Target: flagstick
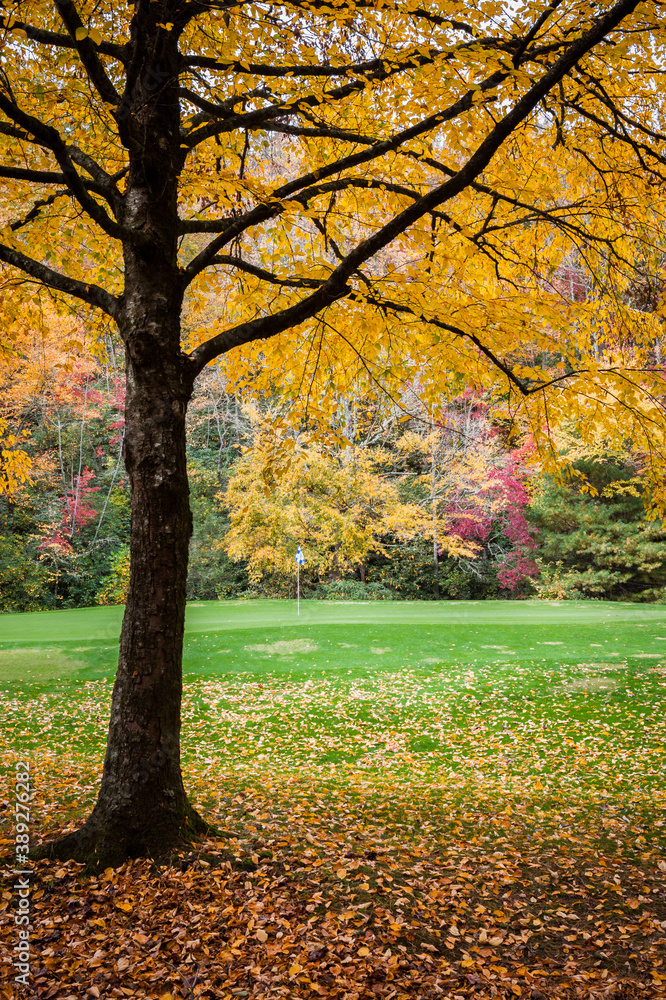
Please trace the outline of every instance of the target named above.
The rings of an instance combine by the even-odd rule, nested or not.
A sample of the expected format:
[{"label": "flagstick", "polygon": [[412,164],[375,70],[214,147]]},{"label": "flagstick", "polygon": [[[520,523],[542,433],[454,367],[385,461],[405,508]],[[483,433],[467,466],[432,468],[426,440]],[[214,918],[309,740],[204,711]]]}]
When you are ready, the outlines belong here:
[{"label": "flagstick", "polygon": [[300,616],[300,563],[297,562],[297,615]]}]

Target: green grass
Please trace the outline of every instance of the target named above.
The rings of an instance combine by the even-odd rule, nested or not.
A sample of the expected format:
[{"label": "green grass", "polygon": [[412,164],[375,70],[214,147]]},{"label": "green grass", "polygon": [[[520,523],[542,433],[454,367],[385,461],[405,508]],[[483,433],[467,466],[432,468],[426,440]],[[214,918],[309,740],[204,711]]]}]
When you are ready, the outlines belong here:
[{"label": "green grass", "polygon": [[[394,602],[368,603],[302,602],[300,618],[292,601],[227,601],[189,604],[187,611],[184,674],[216,676],[250,672],[259,676],[269,671],[293,676],[352,670],[352,675],[365,676],[381,671],[440,664],[536,663],[557,668],[562,664],[627,662],[638,669],[666,658],[666,609],[659,606],[594,602]],[[0,686],[70,679],[78,682],[114,675],[122,608],[102,608],[0,616]]]},{"label": "green grass", "polygon": [[[554,836],[593,835],[609,850],[629,841],[638,851],[646,838],[662,843],[666,725],[666,612],[662,607],[584,602],[472,602],[352,604],[303,602],[298,619],[294,602],[232,601],[189,605],[187,619],[183,745],[184,768],[199,803],[228,824],[247,825],[247,808],[233,799],[239,789],[260,798],[270,789],[274,806],[282,800],[285,818],[300,796],[322,795],[330,803],[343,796],[347,809],[369,809],[399,835],[432,823],[442,836],[455,822],[486,823],[490,814],[505,817],[495,828],[502,835],[510,825]],[[90,803],[103,751],[121,608],[97,608],[0,618],[0,684],[7,755],[27,752],[65,776],[73,813]],[[44,819],[63,805],[62,787],[44,807]],[[85,759],[85,778],[76,778]]]},{"label": "green grass", "polygon": [[[127,909],[139,913],[145,933],[161,940],[164,913],[171,934],[179,893],[192,891],[182,904],[184,927],[202,899],[211,901],[200,938],[204,943],[217,906],[225,926],[241,927],[260,911],[271,934],[298,926],[291,955],[270,952],[271,978],[280,974],[290,996],[294,982],[290,965],[302,946],[301,927],[328,941],[329,920],[357,957],[371,925],[378,953],[422,962],[421,944],[441,967],[446,996],[464,987],[468,976],[529,976],[555,996],[574,996],[550,977],[582,974],[602,990],[629,970],[654,992],[661,981],[657,951],[666,920],[663,874],[666,855],[664,748],[666,744],[666,609],[656,606],[573,602],[372,604],[302,603],[299,619],[293,602],[256,601],[197,604],[188,606],[182,740],[184,781],[196,806],[226,832],[187,859],[188,873],[159,874],[160,901],[151,896],[155,878],[134,867],[112,877],[128,879]],[[104,752],[121,609],[99,609],[0,617],[0,771],[11,777],[16,760],[29,760],[34,797],[30,809],[33,841],[80,822],[95,800]],[[57,865],[44,871],[46,891],[59,884],[48,905],[71,943],[56,954],[63,983],[73,974],[68,963],[86,932],[70,922],[77,891],[98,910],[100,928],[113,919],[129,922],[113,929],[114,942],[134,928],[134,914],[104,905],[99,883],[92,889]],[[240,935],[227,953],[218,933],[209,950],[227,989],[229,961],[246,968],[261,960],[253,934]],[[404,996],[416,994],[411,969],[403,974]],[[239,873],[217,867],[231,853]],[[531,925],[527,951],[516,937]],[[203,968],[210,954],[191,952]],[[135,906],[148,887],[150,902]],[[169,877],[178,891],[164,893]],[[204,874],[192,882],[199,861]],[[9,829],[0,844],[11,845]]]}]

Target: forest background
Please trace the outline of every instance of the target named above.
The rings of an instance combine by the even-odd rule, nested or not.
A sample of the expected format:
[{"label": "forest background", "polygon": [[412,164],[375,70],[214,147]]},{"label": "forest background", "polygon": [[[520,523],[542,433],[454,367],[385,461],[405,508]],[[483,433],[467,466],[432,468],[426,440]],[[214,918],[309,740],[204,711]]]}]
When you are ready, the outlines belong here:
[{"label": "forest background", "polygon": [[[204,371],[188,414],[189,467],[194,525],[188,582],[189,600],[295,596],[294,553],[300,543],[307,558],[300,577],[302,597],[331,600],[579,598],[663,602],[666,598],[666,531],[646,506],[647,487],[640,473],[647,457],[629,441],[624,451],[609,453],[601,437],[595,450],[564,430],[555,443],[568,465],[570,475],[559,479],[542,472],[528,433],[509,421],[473,383],[428,410],[419,399],[418,384],[407,385],[399,399],[378,391],[338,399],[328,440],[308,432],[307,421],[295,427],[278,391],[235,391],[221,363]],[[0,366],[0,422],[5,466],[12,469],[0,497],[0,611],[11,612],[123,603],[129,575],[129,491],[122,459],[125,385],[122,351],[110,335],[101,342],[88,334],[82,317],[35,314],[16,334]],[[570,260],[563,263],[557,282],[559,293],[579,300],[588,294],[585,273]],[[628,290],[634,305],[650,310],[660,301],[659,278],[648,279]]]}]

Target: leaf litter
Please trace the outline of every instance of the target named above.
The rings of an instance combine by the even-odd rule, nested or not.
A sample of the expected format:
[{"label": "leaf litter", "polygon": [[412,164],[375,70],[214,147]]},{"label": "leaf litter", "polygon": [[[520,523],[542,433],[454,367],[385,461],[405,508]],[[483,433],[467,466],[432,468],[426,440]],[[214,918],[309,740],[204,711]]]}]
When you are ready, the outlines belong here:
[{"label": "leaf litter", "polygon": [[[184,775],[194,801],[226,833],[182,854],[169,869],[140,860],[88,877],[74,864],[39,862],[30,877],[33,923],[32,994],[37,997],[268,998],[330,997],[351,1000],[426,998],[654,998],[666,996],[666,858],[663,751],[666,734],[663,668],[606,665],[615,686],[574,683],[598,677],[600,664],[562,669],[559,676],[536,665],[511,664],[438,669],[437,665],[363,677],[324,676],[297,683],[278,675],[188,680],[184,702]],[[9,775],[20,752],[30,754],[34,781],[33,835],[40,839],[76,825],[93,804],[103,755],[110,686],[101,681],[3,698],[3,759]],[[1,900],[3,957],[8,958],[16,936],[11,914],[16,903],[8,880]],[[12,966],[3,963],[0,997],[16,997]]]}]

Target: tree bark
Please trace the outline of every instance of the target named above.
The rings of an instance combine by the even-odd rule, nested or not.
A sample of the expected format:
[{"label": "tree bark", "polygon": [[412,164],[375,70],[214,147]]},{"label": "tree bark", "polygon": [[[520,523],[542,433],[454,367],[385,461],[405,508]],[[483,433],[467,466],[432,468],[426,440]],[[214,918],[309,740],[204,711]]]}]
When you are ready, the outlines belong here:
[{"label": "tree bark", "polygon": [[95,866],[116,864],[131,856],[164,856],[206,828],[187,800],[180,769],[180,718],[182,683],[182,662],[188,550],[192,527],[186,464],[185,414],[193,386],[178,350],[180,302],[174,302],[174,286],[159,288],[159,275],[149,282],[144,274],[135,296],[130,296],[121,324],[127,347],[127,379],[125,457],[131,492],[131,557],[130,582],[121,635],[118,671],[113,692],[109,734],[100,794],[93,812],[82,829],[52,845],[51,856],[75,857]]},{"label": "tree bark", "polygon": [[[179,146],[178,65],[177,46],[168,32],[161,32],[162,48],[155,51],[141,50],[146,60],[137,69],[123,130],[124,140],[130,151],[130,170],[122,207],[122,224],[143,237],[124,244],[125,287],[118,323],[126,351],[126,393],[124,457],[130,483],[131,503],[130,582],[121,635],[118,670],[113,692],[109,734],[100,791],[94,810],[81,829],[43,848],[42,855],[81,859],[91,867],[113,865],[135,856],[165,857],[207,827],[188,802],[180,770],[180,716],[182,689],[182,664],[188,551],[192,528],[186,462],[186,409],[193,390],[193,373],[181,348],[180,320],[184,287],[177,261],[178,218],[177,195],[182,156]],[[139,36],[142,24],[137,20],[134,27]]]}]

